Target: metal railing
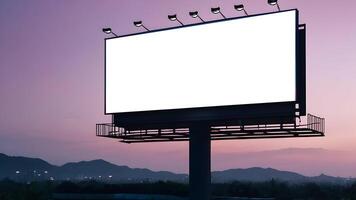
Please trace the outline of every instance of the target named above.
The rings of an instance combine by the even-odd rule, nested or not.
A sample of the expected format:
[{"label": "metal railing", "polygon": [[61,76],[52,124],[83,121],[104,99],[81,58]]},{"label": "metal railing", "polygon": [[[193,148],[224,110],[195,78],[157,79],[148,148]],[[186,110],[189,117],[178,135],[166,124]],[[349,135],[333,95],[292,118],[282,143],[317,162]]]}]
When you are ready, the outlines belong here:
[{"label": "metal railing", "polygon": [[[212,126],[210,132],[212,140],[233,139],[247,139],[264,138],[309,137],[317,137],[324,136],[325,130],[325,119],[309,114],[307,116],[307,123],[301,124],[293,123],[295,124],[264,124],[228,126]],[[184,141],[189,140],[189,128],[154,129],[131,130],[116,126],[112,123],[96,124],[96,135],[103,137],[116,138],[120,139],[124,142],[130,143],[135,142],[164,141]]]},{"label": "metal railing", "polygon": [[322,133],[326,132],[325,131],[325,118],[321,118],[313,115],[312,114],[308,114],[307,117],[307,127],[312,130]]},{"label": "metal railing", "polygon": [[125,132],[125,130],[123,128],[117,127],[112,123],[104,123],[102,124],[96,124],[96,135],[99,136],[120,136],[124,134]]}]

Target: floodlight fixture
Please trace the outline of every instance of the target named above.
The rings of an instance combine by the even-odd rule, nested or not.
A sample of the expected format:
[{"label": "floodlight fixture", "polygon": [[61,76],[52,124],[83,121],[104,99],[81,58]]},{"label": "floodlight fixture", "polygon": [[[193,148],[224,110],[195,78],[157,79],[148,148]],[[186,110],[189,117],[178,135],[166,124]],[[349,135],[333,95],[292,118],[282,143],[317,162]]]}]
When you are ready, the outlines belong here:
[{"label": "floodlight fixture", "polygon": [[240,5],[234,5],[234,9],[237,11],[243,11],[247,17],[248,15],[248,14],[246,10],[245,9],[243,4],[238,4]]},{"label": "floodlight fixture", "polygon": [[151,31],[146,27],[144,26],[142,21],[135,21],[133,22],[134,26],[138,27],[142,27],[147,31]]},{"label": "floodlight fixture", "polygon": [[282,11],[280,9],[279,3],[278,5],[278,0],[268,0],[268,4],[272,6],[277,6],[278,11]]},{"label": "floodlight fixture", "polygon": [[190,14],[189,15],[193,18],[199,18],[202,22],[206,22],[199,16],[198,11],[192,11],[188,13]]},{"label": "floodlight fixture", "polygon": [[174,15],[168,15],[168,19],[171,21],[175,21],[179,22],[183,27],[185,25],[178,19],[176,14],[172,14]]},{"label": "floodlight fixture", "polygon": [[212,9],[211,7],[211,12],[214,14],[219,14],[225,19],[226,19],[225,15],[222,13],[220,7],[213,7]]},{"label": "floodlight fixture", "polygon": [[118,35],[113,32],[111,28],[103,28],[102,31],[107,34],[112,34],[116,37],[118,37]]}]

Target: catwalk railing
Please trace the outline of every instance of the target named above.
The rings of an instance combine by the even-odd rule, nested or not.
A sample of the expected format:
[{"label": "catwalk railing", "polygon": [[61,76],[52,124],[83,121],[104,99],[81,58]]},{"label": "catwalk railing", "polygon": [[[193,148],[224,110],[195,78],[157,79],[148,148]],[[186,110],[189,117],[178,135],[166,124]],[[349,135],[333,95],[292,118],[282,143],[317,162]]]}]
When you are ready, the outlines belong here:
[{"label": "catwalk railing", "polygon": [[[249,139],[283,138],[298,137],[317,137],[324,136],[325,130],[325,119],[309,114],[307,114],[307,124],[260,124],[254,125],[222,126],[215,126],[211,127],[210,134],[211,140]],[[189,128],[156,129],[130,130],[118,127],[111,123],[104,124],[96,124],[96,135],[101,137],[116,138],[121,140],[121,142],[129,143],[146,142],[154,142],[177,141],[185,141],[189,140]]]},{"label": "catwalk railing", "polygon": [[326,119],[322,118],[319,117],[309,114],[307,116],[307,124],[308,128],[319,132],[324,133],[325,131],[325,120]]}]

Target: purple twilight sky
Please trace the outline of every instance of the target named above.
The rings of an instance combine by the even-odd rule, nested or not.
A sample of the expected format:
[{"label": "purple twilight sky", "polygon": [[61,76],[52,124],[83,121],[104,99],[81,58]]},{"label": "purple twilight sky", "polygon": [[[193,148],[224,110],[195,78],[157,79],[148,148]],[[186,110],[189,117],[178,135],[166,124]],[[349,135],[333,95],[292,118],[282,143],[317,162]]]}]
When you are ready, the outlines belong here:
[{"label": "purple twilight sky", "polygon": [[[0,0],[0,152],[6,154],[39,157],[59,165],[66,162],[101,158],[117,164],[149,168],[155,170],[170,170],[176,172],[188,172],[188,143],[123,144],[111,139],[99,138],[95,136],[95,123],[108,122],[111,118],[104,116],[103,88],[104,36],[100,29],[109,26],[119,35],[142,31],[132,25],[132,21],[142,19],[148,28],[155,29],[179,25],[168,21],[167,14],[177,13],[183,23],[189,24],[198,22],[187,15],[189,11],[198,10],[202,18],[208,21],[220,17],[210,13],[210,7],[219,6],[227,17],[242,15],[233,9],[233,4],[244,3],[247,11],[252,14],[272,11],[277,9],[266,4],[266,0],[194,0],[77,0],[73,1],[37,0]],[[327,121],[327,136],[323,138],[305,138],[293,139],[226,141],[212,142],[212,170],[255,166],[272,167],[284,170],[291,170],[308,175],[317,175],[321,173],[344,176],[356,176],[356,149],[355,145],[356,139],[356,64],[356,0],[335,1],[327,0],[280,0],[281,9],[299,8],[302,23],[307,23],[307,96],[308,112],[325,117]]]}]

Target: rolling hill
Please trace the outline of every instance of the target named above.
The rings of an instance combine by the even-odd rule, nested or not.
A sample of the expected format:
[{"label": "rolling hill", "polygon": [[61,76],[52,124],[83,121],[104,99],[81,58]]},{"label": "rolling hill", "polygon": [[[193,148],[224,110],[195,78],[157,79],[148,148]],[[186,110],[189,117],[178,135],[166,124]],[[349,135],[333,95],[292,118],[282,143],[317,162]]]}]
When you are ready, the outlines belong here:
[{"label": "rolling hill", "polygon": [[[73,180],[77,181],[86,180],[111,181],[125,182],[162,181],[188,182],[188,174],[178,174],[166,171],[154,171],[142,168],[131,168],[127,166],[119,166],[103,160],[98,160],[74,162],[68,163],[61,166],[56,166],[38,158],[32,158],[12,156],[8,156],[4,154],[0,154],[0,179],[8,178],[19,181],[52,180]],[[345,178],[328,176],[323,174],[315,177],[309,177],[294,172],[282,171],[270,168],[264,168],[255,167],[244,169],[232,169],[212,172],[212,181],[217,182],[247,181],[256,182],[273,180],[271,179],[289,182],[321,182],[344,183],[350,180]]]}]

